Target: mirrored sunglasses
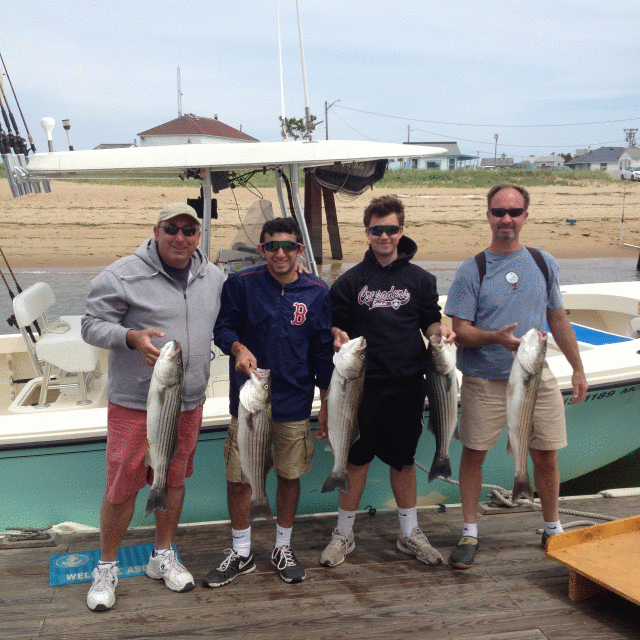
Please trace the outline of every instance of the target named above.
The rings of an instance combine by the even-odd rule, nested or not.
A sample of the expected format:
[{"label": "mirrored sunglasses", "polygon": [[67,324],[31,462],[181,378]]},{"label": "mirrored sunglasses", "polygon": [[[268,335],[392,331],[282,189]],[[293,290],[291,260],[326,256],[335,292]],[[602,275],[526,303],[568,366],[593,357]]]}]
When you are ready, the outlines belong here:
[{"label": "mirrored sunglasses", "polygon": [[526,210],[523,208],[514,208],[510,209],[500,208],[491,208],[490,211],[493,216],[501,218],[508,214],[511,218],[518,217],[525,213]]},{"label": "mirrored sunglasses", "polygon": [[193,236],[197,233],[198,229],[197,227],[191,225],[180,227],[176,223],[171,223],[160,227],[166,234],[173,236],[177,235],[180,230],[185,237],[189,237]]},{"label": "mirrored sunglasses", "polygon": [[372,235],[378,237],[385,233],[389,236],[393,236],[397,234],[401,231],[402,227],[397,225],[377,225],[368,228],[368,232]]},{"label": "mirrored sunglasses", "polygon": [[291,241],[269,241],[262,244],[262,246],[268,251],[271,252],[277,252],[281,247],[285,252],[289,252],[296,251],[301,246],[299,243]]}]

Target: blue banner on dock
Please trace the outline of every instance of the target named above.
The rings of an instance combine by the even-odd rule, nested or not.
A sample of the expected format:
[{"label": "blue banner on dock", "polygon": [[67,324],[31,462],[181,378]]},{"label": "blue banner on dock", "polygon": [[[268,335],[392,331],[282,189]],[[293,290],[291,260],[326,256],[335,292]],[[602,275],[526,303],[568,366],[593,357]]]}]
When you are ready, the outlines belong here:
[{"label": "blue banner on dock", "polygon": [[[92,582],[92,572],[100,558],[100,549],[97,550],[51,555],[50,560],[49,586],[56,586],[88,582]],[[117,556],[118,565],[120,570],[119,578],[144,575],[148,560],[154,547],[152,543],[121,547]],[[176,548],[176,555],[180,558]]]}]

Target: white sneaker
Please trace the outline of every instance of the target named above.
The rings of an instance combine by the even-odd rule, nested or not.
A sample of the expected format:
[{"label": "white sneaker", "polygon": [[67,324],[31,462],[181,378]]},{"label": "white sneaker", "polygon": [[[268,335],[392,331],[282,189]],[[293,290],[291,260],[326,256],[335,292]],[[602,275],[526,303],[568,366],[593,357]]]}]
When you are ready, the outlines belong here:
[{"label": "white sneaker", "polygon": [[344,562],[346,555],[352,552],[355,547],[353,531],[348,535],[343,535],[340,529],[336,528],[332,534],[332,539],[322,553],[319,564],[330,567],[334,567]]},{"label": "white sneaker", "polygon": [[146,568],[146,575],[154,579],[163,579],[167,587],[173,591],[182,592],[188,591],[194,587],[194,581],[193,577],[181,563],[177,559],[175,551],[172,549],[164,554],[150,557],[149,561]]},{"label": "white sneaker", "polygon": [[443,558],[439,551],[431,546],[425,534],[416,526],[411,532],[410,536],[406,537],[400,536],[397,541],[397,547],[403,552],[414,555],[417,559],[427,564],[433,565],[437,565],[441,563]]},{"label": "white sneaker", "polygon": [[115,603],[115,589],[118,583],[118,579],[119,569],[116,563],[102,568],[98,566],[92,571],[93,583],[87,595],[87,604],[88,608],[94,611],[105,611],[111,609]]}]

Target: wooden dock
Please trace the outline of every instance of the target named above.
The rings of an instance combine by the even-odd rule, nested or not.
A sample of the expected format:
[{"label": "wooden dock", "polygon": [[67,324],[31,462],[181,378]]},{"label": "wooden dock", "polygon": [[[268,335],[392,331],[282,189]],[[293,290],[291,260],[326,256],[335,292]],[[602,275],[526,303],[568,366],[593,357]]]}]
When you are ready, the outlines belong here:
[{"label": "wooden dock", "polygon": [[[326,639],[346,638],[507,640],[638,639],[638,606],[610,592],[576,604],[568,598],[569,570],[546,557],[535,529],[541,526],[540,511],[487,515],[479,517],[480,547],[474,566],[466,571],[454,570],[445,561],[460,536],[461,510],[456,505],[441,512],[430,508],[420,509],[419,522],[432,543],[444,553],[445,563],[436,567],[426,566],[396,549],[397,519],[395,512],[357,515],[356,548],[343,565],[332,569],[319,566],[318,560],[335,524],[335,516],[300,517],[294,526],[293,548],[308,572],[306,581],[297,585],[284,584],[270,564],[270,553],[275,537],[274,523],[260,522],[253,527],[253,545],[258,570],[216,590],[201,587],[202,577],[222,559],[222,550],[230,546],[229,523],[180,527],[177,543],[182,559],[196,579],[196,588],[184,594],[174,593],[147,576],[120,579],[115,609],[94,614],[86,606],[87,584],[48,587],[49,555],[95,549],[99,546],[98,533],[59,535],[57,547],[0,550],[0,638],[172,638]],[[563,500],[560,507],[606,514],[621,518],[639,514],[638,497],[607,499],[592,496]],[[139,529],[127,533],[125,546],[153,541],[153,530]],[[563,523],[583,518],[562,514]]]}]

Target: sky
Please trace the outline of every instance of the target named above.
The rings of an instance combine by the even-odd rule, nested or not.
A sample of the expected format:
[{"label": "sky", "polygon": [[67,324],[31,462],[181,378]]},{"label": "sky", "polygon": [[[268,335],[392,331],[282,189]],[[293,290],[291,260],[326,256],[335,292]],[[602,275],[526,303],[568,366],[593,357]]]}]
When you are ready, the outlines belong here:
[{"label": "sky", "polygon": [[[504,154],[515,159],[606,146],[626,146],[625,129],[640,129],[640,5],[637,0],[431,0],[299,0],[308,104],[319,122],[314,139],[326,138],[325,104],[329,104],[328,132],[331,139],[395,142],[456,141],[463,153],[485,157]],[[245,0],[191,3],[168,0],[83,0],[2,0],[0,52],[38,152],[48,150],[40,118],[54,117],[53,149],[67,150],[67,139],[60,120],[69,118],[74,149],[90,149],[102,143],[134,143],[139,133],[178,117],[178,67],[180,71],[182,112],[218,119],[262,141],[280,141],[279,117],[284,103],[286,117],[303,117],[306,105],[295,0]],[[5,93],[21,134],[27,137],[17,105],[5,78]],[[280,18],[283,94],[281,90],[277,7]]]}]

